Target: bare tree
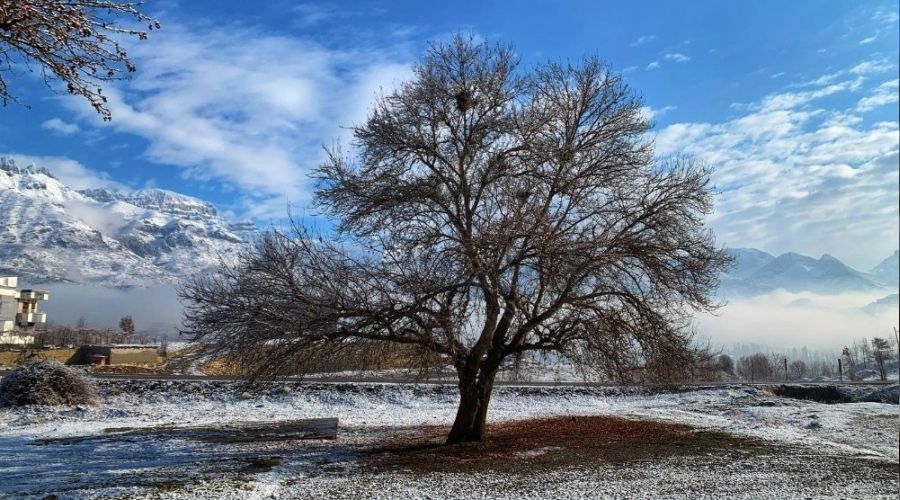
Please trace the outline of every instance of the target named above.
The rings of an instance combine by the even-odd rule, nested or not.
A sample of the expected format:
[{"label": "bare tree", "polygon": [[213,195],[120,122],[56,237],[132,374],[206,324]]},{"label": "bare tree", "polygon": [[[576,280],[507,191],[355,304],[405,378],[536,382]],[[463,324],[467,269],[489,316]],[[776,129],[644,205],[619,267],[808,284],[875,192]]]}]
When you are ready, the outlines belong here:
[{"label": "bare tree", "polygon": [[858,359],[851,350],[851,349],[846,346],[842,349],[841,357],[845,363],[845,370],[848,372],[849,380],[853,381],[857,380],[857,376],[856,371],[857,365],[856,360]]},{"label": "bare tree", "polygon": [[740,358],[737,365],[737,373],[744,379],[751,382],[756,382],[770,380],[774,374],[774,367],[768,356],[762,353],[757,353]]},{"label": "bare tree", "polygon": [[695,353],[687,326],[694,310],[711,310],[719,273],[728,260],[703,222],[712,202],[707,169],[688,160],[655,163],[641,104],[620,77],[594,57],[577,66],[551,63],[522,74],[510,48],[478,43],[459,35],[447,44],[433,44],[409,82],[378,100],[366,123],[353,129],[359,156],[348,158],[335,148],[317,171],[317,201],[338,222],[336,240],[319,241],[296,224],[290,232],[272,230],[234,264],[224,266],[218,274],[198,277],[179,290],[186,307],[186,329],[194,339],[220,351],[266,350],[269,360],[257,364],[257,376],[276,376],[286,360],[312,345],[340,346],[371,340],[415,345],[455,366],[461,398],[448,443],[484,440],[487,409],[497,371],[505,359],[524,352],[553,352],[580,365],[627,379],[636,365],[664,372],[689,366]]},{"label": "bare tree", "polygon": [[804,378],[807,374],[809,370],[805,362],[801,360],[796,360],[790,363],[789,368],[790,378],[793,380],[800,380]]},{"label": "bare tree", "polygon": [[[118,37],[136,37],[141,40],[146,39],[148,31],[159,27],[159,23],[138,10],[139,3],[108,0],[0,0],[0,99],[4,106],[16,99],[8,87],[7,78],[18,66],[32,71],[37,65],[45,82],[51,88],[54,81],[61,81],[68,93],[84,97],[106,122],[112,118],[101,84],[121,78],[137,69],[120,43]],[[122,17],[131,19],[134,23],[124,24],[118,22]]]},{"label": "bare tree", "polygon": [[881,380],[886,380],[886,372],[884,364],[885,361],[891,359],[893,352],[889,340],[884,338],[874,337],[872,340],[872,348],[874,359],[878,367]]},{"label": "bare tree", "polygon": [[720,354],[716,359],[716,365],[718,370],[726,375],[735,376],[735,366],[734,361],[730,355],[726,354]]},{"label": "bare tree", "polygon": [[132,338],[135,332],[135,327],[133,319],[131,315],[126,315],[121,318],[119,322],[119,328],[123,335],[125,337],[129,339]]},{"label": "bare tree", "polygon": [[864,368],[869,368],[870,360],[874,359],[873,358],[872,353],[872,346],[867,338],[863,337],[862,339],[853,341],[854,345],[854,349],[859,352],[859,359],[861,359]]}]

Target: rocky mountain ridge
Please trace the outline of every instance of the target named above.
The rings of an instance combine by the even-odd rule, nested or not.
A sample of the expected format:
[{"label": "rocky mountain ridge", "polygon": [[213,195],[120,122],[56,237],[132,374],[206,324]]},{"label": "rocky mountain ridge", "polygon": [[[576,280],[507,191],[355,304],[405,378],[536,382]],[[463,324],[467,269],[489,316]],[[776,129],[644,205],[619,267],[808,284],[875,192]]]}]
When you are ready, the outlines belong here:
[{"label": "rocky mountain ridge", "polygon": [[127,191],[104,188],[78,191],[66,185],[47,170],[33,165],[21,167],[11,158],[0,158],[0,273],[17,274],[27,283],[66,282],[122,287],[175,282],[181,277],[213,266],[220,255],[232,254],[256,232],[253,223],[230,221],[220,215],[212,204],[189,196],[161,189],[143,189]]},{"label": "rocky mountain ridge", "polygon": [[[120,190],[107,188],[76,190],[66,185],[46,169],[32,165],[22,167],[10,158],[0,158],[0,274],[16,274],[26,283],[69,282],[111,287],[143,286],[176,283],[179,279],[215,265],[220,257],[232,255],[259,231],[252,222],[235,222],[223,217],[211,203],[189,196],[161,189]],[[722,276],[720,295],[728,298],[751,297],[779,290],[833,294],[852,292],[894,293],[897,289],[900,252],[896,252],[868,272],[857,271],[829,254],[816,258],[794,253],[775,255],[753,248],[732,248],[727,251],[735,258],[734,265]]]}]

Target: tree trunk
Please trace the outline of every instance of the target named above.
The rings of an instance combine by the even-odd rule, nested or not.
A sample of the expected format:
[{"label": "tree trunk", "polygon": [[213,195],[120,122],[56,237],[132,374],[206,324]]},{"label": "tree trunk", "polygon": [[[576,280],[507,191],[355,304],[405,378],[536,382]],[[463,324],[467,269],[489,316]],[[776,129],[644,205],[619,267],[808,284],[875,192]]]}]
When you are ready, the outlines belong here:
[{"label": "tree trunk", "polygon": [[482,396],[480,404],[474,420],[472,429],[470,433],[471,438],[470,441],[476,441],[480,442],[486,440],[486,419],[493,387],[494,379],[496,371],[492,371],[483,382],[482,392]]},{"label": "tree trunk", "polygon": [[479,442],[484,441],[486,434],[486,415],[496,373],[496,369],[486,373],[483,367],[479,375],[460,373],[460,402],[455,420],[447,439],[446,444],[453,444],[467,442]]}]

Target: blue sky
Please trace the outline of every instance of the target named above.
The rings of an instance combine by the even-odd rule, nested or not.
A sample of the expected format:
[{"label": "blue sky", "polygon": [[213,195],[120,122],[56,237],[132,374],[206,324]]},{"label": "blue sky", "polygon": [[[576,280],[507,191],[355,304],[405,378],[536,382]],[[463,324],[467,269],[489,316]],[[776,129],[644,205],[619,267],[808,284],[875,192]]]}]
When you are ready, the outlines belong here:
[{"label": "blue sky", "polygon": [[133,79],[108,88],[114,120],[107,125],[76,97],[50,94],[38,78],[21,73],[11,87],[31,109],[16,104],[0,110],[0,152],[45,165],[75,187],[166,188],[207,199],[234,217],[264,222],[281,218],[288,204],[303,208],[310,200],[307,172],[321,159],[322,145],[350,142],[346,127],[362,120],[375,92],[408,78],[410,65],[426,49],[427,41],[442,39],[459,30],[515,46],[524,68],[548,60],[576,60],[585,54],[597,54],[622,73],[643,98],[654,121],[658,154],[690,154],[716,166],[715,183],[722,192],[710,222],[722,243],[733,246],[753,246],[773,252],[830,253],[858,267],[869,268],[898,247],[898,15],[896,2],[782,1],[726,2],[717,1],[617,2],[337,2],[149,1],[145,8],[160,19],[163,29],[129,48],[140,69]]}]

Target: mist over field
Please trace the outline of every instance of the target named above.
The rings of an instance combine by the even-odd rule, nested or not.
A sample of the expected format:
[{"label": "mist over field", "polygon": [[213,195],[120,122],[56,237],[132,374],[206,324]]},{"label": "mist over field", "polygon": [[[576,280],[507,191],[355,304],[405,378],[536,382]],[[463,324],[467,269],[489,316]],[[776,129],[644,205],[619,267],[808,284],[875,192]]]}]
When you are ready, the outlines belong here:
[{"label": "mist over field", "polygon": [[117,328],[119,319],[126,315],[132,315],[138,332],[156,335],[161,334],[176,334],[182,319],[182,309],[173,286],[165,285],[142,288],[119,289],[76,284],[53,284],[34,287],[48,289],[50,293],[50,300],[41,303],[41,309],[47,313],[49,321],[56,325],[75,325],[82,315],[85,319],[86,326],[100,328]]},{"label": "mist over field", "polygon": [[[714,314],[697,315],[694,324],[699,338],[716,348],[726,348],[735,344],[757,344],[777,351],[806,347],[813,350],[836,351],[854,339],[891,336],[893,326],[900,324],[900,307],[895,300],[892,306],[867,308],[872,303],[884,297],[885,293],[847,293],[835,295],[823,295],[806,292],[794,293],[779,291],[751,298],[732,298]],[[115,328],[123,315],[132,315],[139,331],[176,334],[182,320],[182,307],[177,298],[175,287],[167,285],[142,288],[117,289],[74,284],[55,284],[45,287],[51,291],[51,299],[41,305],[55,325],[73,325],[84,315],[87,326]]]},{"label": "mist over field", "polygon": [[884,297],[886,293],[847,293],[835,295],[821,295],[808,292],[793,293],[780,290],[775,292],[750,298],[731,299],[715,314],[702,314],[695,319],[695,325],[699,335],[715,346],[727,346],[737,343],[762,345],[777,350],[807,347],[811,349],[828,350],[838,350],[853,339],[891,336],[900,316],[900,307],[894,299],[892,307],[866,307]]}]

